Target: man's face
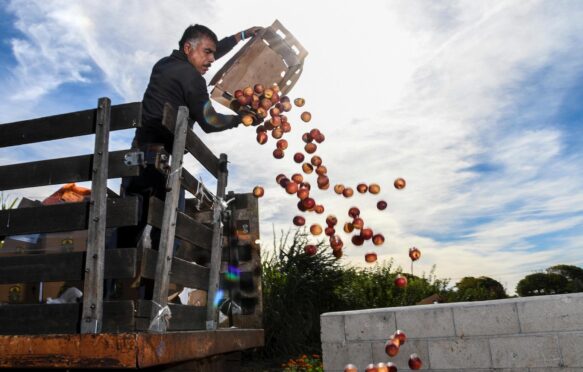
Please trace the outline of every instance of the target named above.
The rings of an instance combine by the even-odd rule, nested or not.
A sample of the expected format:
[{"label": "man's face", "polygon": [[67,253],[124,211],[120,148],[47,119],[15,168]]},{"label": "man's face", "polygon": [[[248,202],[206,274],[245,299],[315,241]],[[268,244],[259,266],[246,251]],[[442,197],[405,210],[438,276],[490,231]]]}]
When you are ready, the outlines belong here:
[{"label": "man's face", "polygon": [[207,72],[213,62],[215,61],[214,54],[216,51],[216,44],[209,38],[205,36],[200,38],[194,48],[190,42],[186,42],[184,45],[184,51],[190,64],[194,66],[199,73],[204,74]]}]

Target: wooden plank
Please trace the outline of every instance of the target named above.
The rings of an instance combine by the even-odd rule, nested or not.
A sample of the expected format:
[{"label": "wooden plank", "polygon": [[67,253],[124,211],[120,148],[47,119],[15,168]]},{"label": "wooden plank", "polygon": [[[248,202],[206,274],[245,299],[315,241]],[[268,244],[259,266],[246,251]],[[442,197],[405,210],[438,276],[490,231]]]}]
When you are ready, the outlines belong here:
[{"label": "wooden plank", "polygon": [[206,328],[209,330],[216,329],[218,325],[218,309],[214,305],[216,294],[219,288],[221,259],[222,253],[222,233],[223,229],[222,222],[222,214],[223,212],[221,203],[225,196],[226,190],[228,173],[227,166],[228,163],[226,154],[220,154],[220,160],[219,173],[217,179],[217,190],[216,195],[220,202],[215,202],[213,210],[213,218],[214,224],[210,263],[210,269],[209,286],[207,302],[207,317]]},{"label": "wooden plank", "polygon": [[[206,307],[202,306],[193,306],[177,304],[168,304],[171,315],[166,331],[205,330]],[[149,326],[151,318],[157,314],[151,312],[158,307],[150,301],[140,300],[138,304],[136,327],[138,331],[152,331]],[[139,321],[139,317],[146,321]]]},{"label": "wooden plank", "polygon": [[[21,283],[83,280],[84,272],[85,252],[70,252],[64,253],[24,255],[0,257],[0,284]],[[134,278],[136,274],[136,262],[137,248],[121,248],[119,249],[106,249],[105,254],[105,265],[104,278],[109,279],[125,279]]]},{"label": "wooden plank", "polygon": [[[47,160],[41,161],[0,166],[0,191],[16,189],[21,188],[86,181],[90,180],[92,175],[91,166],[93,162],[93,154],[87,155],[72,157]],[[124,155],[131,150],[122,150],[109,153],[109,166],[108,178],[118,178],[139,175],[140,170],[140,166],[127,166],[124,162]]]},{"label": "wooden plank", "polygon": [[[213,176],[218,177],[219,171],[219,160],[206,145],[193,131],[189,129],[186,134],[186,139],[185,146],[189,153],[193,155]],[[175,132],[176,112],[171,105],[166,104],[164,108],[162,123],[165,127],[173,133]]]},{"label": "wooden plank", "polygon": [[85,257],[85,272],[81,333],[100,333],[102,328],[103,310],[103,291],[106,223],[108,164],[109,154],[110,102],[109,98],[100,98],[97,116],[94,155],[92,170],[93,174],[91,188],[92,192],[89,210],[87,253]]},{"label": "wooden plank", "polygon": [[[198,246],[203,249],[210,251],[212,240],[212,230],[202,224],[195,221],[195,220],[184,213],[178,211],[177,217],[175,233],[178,238],[189,241],[189,242]],[[163,202],[156,198],[152,197],[150,201],[148,217],[148,224],[161,229],[163,218]]]},{"label": "wooden plank", "polygon": [[[0,125],[0,148],[5,147],[39,142],[91,134],[95,132],[95,122],[97,113],[96,109],[75,112]],[[111,131],[133,128],[141,126],[141,102],[136,102],[111,106]]]},{"label": "wooden plank", "polygon": [[[177,208],[180,195],[180,180],[183,163],[183,158],[186,135],[188,128],[188,107],[180,106],[177,116],[172,153],[172,159],[170,173],[167,180],[167,185],[169,189],[166,194],[164,206],[158,255],[154,285],[152,303],[156,305],[160,311],[164,310],[167,304],[167,295],[169,283],[169,273],[171,268],[174,246],[175,235],[177,216]],[[153,332],[166,332],[166,322],[161,318],[159,313],[152,311],[149,330]]]},{"label": "wooden plank", "polygon": [[[189,208],[200,208],[200,210],[209,210],[212,206],[212,200],[214,199],[214,195],[201,183],[184,168],[182,172],[181,184],[184,189],[194,195],[195,197],[186,201],[189,205]],[[202,200],[200,204],[198,200]]]},{"label": "wooden plank", "polygon": [[[11,320],[0,322],[0,334],[7,335],[40,334],[67,334],[78,333],[80,325],[80,320],[82,305],[78,303],[70,303],[68,304],[13,304],[0,306],[0,319]],[[105,301],[103,307],[103,331],[108,332],[125,332],[132,331],[134,327],[134,301],[127,300],[125,301]]]},{"label": "wooden plank", "polygon": [[87,335],[78,334],[74,335],[53,334],[49,335],[20,335],[0,336],[0,368],[138,368],[144,368],[171,364],[184,361],[195,360],[232,352],[264,346],[264,331],[260,329],[224,329],[210,332],[206,331],[172,332],[162,334],[140,333],[131,333]]},{"label": "wooden plank", "polygon": [[[138,355],[138,367],[142,368],[176,362],[196,359],[237,351],[260,347],[264,345],[264,332],[260,329],[255,330],[239,329],[223,329],[215,331],[177,332],[162,334],[148,334],[140,333],[138,336],[138,347],[141,352]],[[160,351],[161,345],[164,345],[164,349]]]},{"label": "wooden plank", "polygon": [[[38,207],[22,208],[0,211],[0,236],[27,234],[45,232],[57,232],[64,231],[85,230],[89,227],[87,223],[89,207],[89,202],[81,202],[79,203],[67,203],[56,205]],[[138,221],[138,201],[137,197],[126,197],[122,198],[108,199],[107,214],[107,227],[114,227],[136,225]]]},{"label": "wooden plank", "polygon": [[[208,287],[209,269],[203,266],[198,265],[195,263],[186,261],[175,256],[172,260],[170,276],[170,283],[175,283],[186,287],[206,290]],[[156,272],[157,252],[152,249],[144,249],[142,261],[143,261],[143,266],[142,277],[149,279],[154,279]]]}]

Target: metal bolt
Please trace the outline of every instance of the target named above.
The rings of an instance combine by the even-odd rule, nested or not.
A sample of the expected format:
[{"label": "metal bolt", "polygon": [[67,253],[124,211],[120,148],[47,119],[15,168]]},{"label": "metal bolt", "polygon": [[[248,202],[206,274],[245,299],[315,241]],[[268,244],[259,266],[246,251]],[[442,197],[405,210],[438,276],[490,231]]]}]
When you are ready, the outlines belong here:
[{"label": "metal bolt", "polygon": [[94,217],[93,220],[95,222],[99,221],[99,217]]},{"label": "metal bolt", "polygon": [[94,310],[96,307],[96,305],[95,304],[91,304],[90,308]]},{"label": "metal bolt", "polygon": [[99,155],[102,155],[102,152],[100,151],[96,153]]},{"label": "metal bolt", "polygon": [[97,253],[96,255],[95,253],[93,256],[94,259],[97,259],[98,257]]},{"label": "metal bolt", "polygon": [[93,173],[97,173],[98,169],[97,171],[97,168],[94,168],[92,169]]},{"label": "metal bolt", "polygon": [[171,259],[171,257],[169,256],[167,256],[167,261],[170,261]]},{"label": "metal bolt", "polygon": [[89,317],[86,317],[85,320],[85,322],[89,323],[93,320]]},{"label": "metal bolt", "polygon": [[88,273],[90,270],[89,268],[86,268],[85,271],[86,272]]}]

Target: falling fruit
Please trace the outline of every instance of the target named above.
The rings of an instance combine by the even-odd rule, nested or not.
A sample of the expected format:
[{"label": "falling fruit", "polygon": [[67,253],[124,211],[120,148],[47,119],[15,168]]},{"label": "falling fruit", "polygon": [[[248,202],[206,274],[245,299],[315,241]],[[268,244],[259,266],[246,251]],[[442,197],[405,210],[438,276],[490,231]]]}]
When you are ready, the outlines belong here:
[{"label": "falling fruit", "polygon": [[320,156],[315,155],[311,157],[310,162],[313,166],[320,166],[322,164],[322,160]]},{"label": "falling fruit", "polygon": [[264,195],[264,191],[263,187],[259,186],[255,186],[253,190],[253,195],[257,198],[259,198],[263,196]]},{"label": "falling fruit", "polygon": [[301,200],[303,200],[309,197],[310,191],[309,193],[309,189],[305,188],[300,188],[297,193],[298,198]]},{"label": "falling fruit", "polygon": [[352,223],[352,224],[355,229],[359,229],[359,230],[363,228],[364,224],[364,220],[362,218],[358,217],[356,219],[355,217]]},{"label": "falling fruit", "polygon": [[336,184],[334,187],[334,189],[335,193],[340,195],[341,194],[342,194],[345,188],[343,184]]},{"label": "falling fruit", "polygon": [[331,227],[335,226],[336,225],[338,221],[336,216],[331,214],[332,215],[328,215],[326,219],[326,224]]},{"label": "falling fruit", "polygon": [[351,233],[354,229],[352,223],[348,222],[346,222],[343,227],[344,232],[349,233]]},{"label": "falling fruit", "polygon": [[355,246],[359,246],[363,245],[364,241],[364,240],[361,236],[357,235],[353,235],[351,239],[351,241]]},{"label": "falling fruit", "polygon": [[365,240],[369,240],[372,238],[373,234],[373,233],[372,229],[368,228],[363,228],[360,233],[361,237]]},{"label": "falling fruit", "polygon": [[330,237],[334,235],[335,233],[335,229],[332,227],[329,226],[324,229],[324,231],[325,235]]},{"label": "falling fruit", "polygon": [[333,250],[333,251],[340,250],[343,246],[343,242],[339,236],[338,235],[334,235],[330,237],[330,245]]},{"label": "falling fruit", "polygon": [[298,190],[298,184],[294,182],[289,182],[286,186],[285,188],[287,193],[291,195],[294,194],[296,194]]},{"label": "falling fruit", "polygon": [[381,188],[380,187],[378,184],[374,183],[372,184],[370,184],[368,188],[369,193],[373,194],[377,195],[376,194],[380,193]]},{"label": "falling fruit", "polygon": [[412,261],[417,261],[421,256],[421,252],[418,248],[414,247],[413,247],[409,249],[409,256]]},{"label": "falling fruit", "polygon": [[400,274],[398,274],[394,281],[395,286],[396,286],[401,289],[406,287],[408,283],[408,282],[406,277]]},{"label": "falling fruit", "polygon": [[382,200],[378,202],[377,203],[377,209],[381,210],[385,210],[386,209],[388,204],[387,203],[386,201]]},{"label": "falling fruit", "polygon": [[320,214],[324,213],[325,209],[323,205],[319,204],[314,207],[314,211],[318,214]]},{"label": "falling fruit", "polygon": [[369,252],[365,254],[365,261],[368,263],[373,263],[377,261],[377,254],[374,252]]},{"label": "falling fruit", "polygon": [[378,246],[383,244],[385,240],[384,236],[381,234],[377,234],[373,236],[372,239],[374,245]]},{"label": "falling fruit", "polygon": [[273,152],[273,154],[274,158],[278,159],[282,159],[285,155],[284,151],[280,149],[275,149]]},{"label": "falling fruit", "polygon": [[412,370],[417,370],[421,369],[422,365],[422,361],[421,360],[417,354],[413,353],[414,354],[411,354],[408,362],[409,368]]},{"label": "falling fruit", "polygon": [[327,173],[327,167],[323,165],[321,165],[316,167],[316,173],[319,175],[326,175]]},{"label": "falling fruit", "polygon": [[262,145],[266,143],[268,139],[268,136],[265,131],[264,133],[263,131],[257,134],[257,142]]},{"label": "falling fruit", "polygon": [[322,227],[318,224],[312,224],[310,227],[310,233],[315,236],[317,236],[321,234],[322,232]]},{"label": "falling fruit", "polygon": [[302,136],[302,141],[306,143],[310,143],[314,140],[313,139],[310,135],[310,134],[306,132]]},{"label": "falling fruit", "polygon": [[295,183],[300,184],[304,181],[302,180],[304,180],[302,175],[298,173],[294,173],[291,178]]},{"label": "falling fruit", "polygon": [[333,254],[336,259],[340,259],[343,255],[343,253],[342,249],[336,249],[338,250],[333,250]]},{"label": "falling fruit", "polygon": [[254,120],[252,115],[249,115],[247,114],[242,116],[241,121],[244,126],[248,126],[252,125]]},{"label": "falling fruit", "polygon": [[287,140],[283,139],[281,139],[276,142],[276,146],[278,149],[285,150],[288,148],[288,144]]},{"label": "falling fruit", "polygon": [[[347,364],[344,368],[344,372],[358,372],[358,371],[357,367],[353,364]],[[298,100],[297,98],[296,101]],[[296,104],[297,106],[297,103]],[[302,104],[303,106],[303,103]],[[301,108],[301,105],[300,106]]]},{"label": "falling fruit", "polygon": [[359,183],[356,188],[359,193],[366,193],[368,189],[368,186],[365,184],[363,183]]},{"label": "falling fruit", "polygon": [[400,344],[401,345],[405,344],[406,340],[406,335],[403,331],[399,330],[398,330],[393,334],[393,338],[396,339],[398,339]]},{"label": "falling fruit", "polygon": [[360,215],[360,211],[359,208],[355,207],[351,207],[348,212],[348,215],[353,218],[355,218],[359,216]]},{"label": "falling fruit", "polygon": [[294,225],[300,227],[298,226],[303,226],[305,223],[305,218],[302,216],[298,216],[300,215],[293,217],[293,223]]},{"label": "falling fruit", "polygon": [[313,143],[308,143],[304,146],[304,150],[309,154],[310,154],[314,153],[317,149],[317,145]]},{"label": "falling fruit", "polygon": [[386,354],[390,357],[394,357],[399,353],[400,345],[399,347],[399,342],[393,339],[389,339],[385,344],[385,350]]},{"label": "falling fruit", "polygon": [[397,178],[394,182],[394,187],[399,190],[404,189],[406,185],[406,181],[402,178]]},{"label": "falling fruit", "polygon": [[294,154],[294,161],[297,163],[301,163],[303,162],[305,158],[303,154],[299,152],[298,152]]},{"label": "falling fruit", "polygon": [[311,119],[311,113],[306,111],[305,111],[301,113],[301,120],[305,122],[309,122]]},{"label": "falling fruit", "polygon": [[317,249],[315,245],[309,244],[304,247],[304,252],[309,256],[313,256],[317,253]]},{"label": "falling fruit", "polygon": [[315,205],[315,200],[312,198],[308,197],[302,200],[301,199],[302,204],[306,209],[307,210],[314,208],[316,204]]},{"label": "falling fruit", "polygon": [[305,99],[303,98],[296,98],[295,100],[294,98],[294,103],[297,107],[301,107],[304,106],[305,103]]},{"label": "falling fruit", "polygon": [[349,198],[353,196],[354,192],[353,188],[347,187],[342,191],[342,194],[345,198]]},{"label": "falling fruit", "polygon": [[311,164],[307,163],[303,163],[302,166],[302,170],[307,174],[311,174],[313,171],[313,166]]}]

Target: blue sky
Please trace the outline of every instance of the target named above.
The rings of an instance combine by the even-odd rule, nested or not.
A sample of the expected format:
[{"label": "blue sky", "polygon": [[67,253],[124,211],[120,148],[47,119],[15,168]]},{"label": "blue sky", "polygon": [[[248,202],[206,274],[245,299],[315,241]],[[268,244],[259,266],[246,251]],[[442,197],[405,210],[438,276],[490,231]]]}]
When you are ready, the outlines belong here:
[{"label": "blue sky", "polygon": [[[461,1],[438,2],[412,1],[373,1],[339,7],[333,2],[296,1],[293,6],[255,1],[111,1],[106,8],[94,1],[4,1],[0,7],[0,124],[94,107],[99,97],[108,95],[114,104],[141,100],[152,65],[174,49],[183,30],[190,23],[203,23],[214,29],[221,38],[253,25],[267,26],[278,18],[309,51],[301,77],[290,96],[304,97],[314,118],[310,124],[300,124],[296,110],[289,115],[298,128],[291,132],[289,156],[278,162],[271,157],[272,142],[262,148],[255,143],[254,130],[243,128],[211,136],[197,131],[215,153],[228,152],[231,163],[229,188],[238,192],[250,191],[258,183],[267,189],[260,203],[263,248],[270,249],[272,230],[287,230],[296,211],[295,201],[274,184],[277,173],[293,174],[299,170],[288,158],[301,146],[300,134],[316,126],[327,135],[318,152],[328,169],[332,184],[379,183],[390,208],[381,213],[374,208],[377,197],[358,195],[347,201],[329,192],[315,191],[316,199],[327,207],[324,216],[307,215],[308,223],[322,223],[328,212],[336,214],[343,223],[349,206],[359,205],[370,227],[388,237],[384,246],[376,250],[381,260],[393,259],[406,270],[409,266],[407,250],[414,245],[424,252],[414,271],[428,273],[435,264],[437,277],[492,276],[513,292],[517,281],[525,275],[559,263],[583,265],[583,173],[581,167],[583,152],[583,48],[583,4],[578,1]],[[39,145],[0,150],[0,165],[91,152],[91,136],[75,141],[55,141]],[[347,246],[345,262],[365,266],[363,256],[373,245],[359,248]],[[55,187],[10,191],[14,195],[41,198],[50,194]],[[132,132],[115,133],[110,146],[115,149],[129,148]],[[192,161],[186,168],[214,188],[211,178]],[[391,185],[398,176],[408,180],[407,188],[398,192]],[[206,77],[210,79],[235,50],[214,65]],[[112,180],[109,187],[116,188],[120,181]]]}]

